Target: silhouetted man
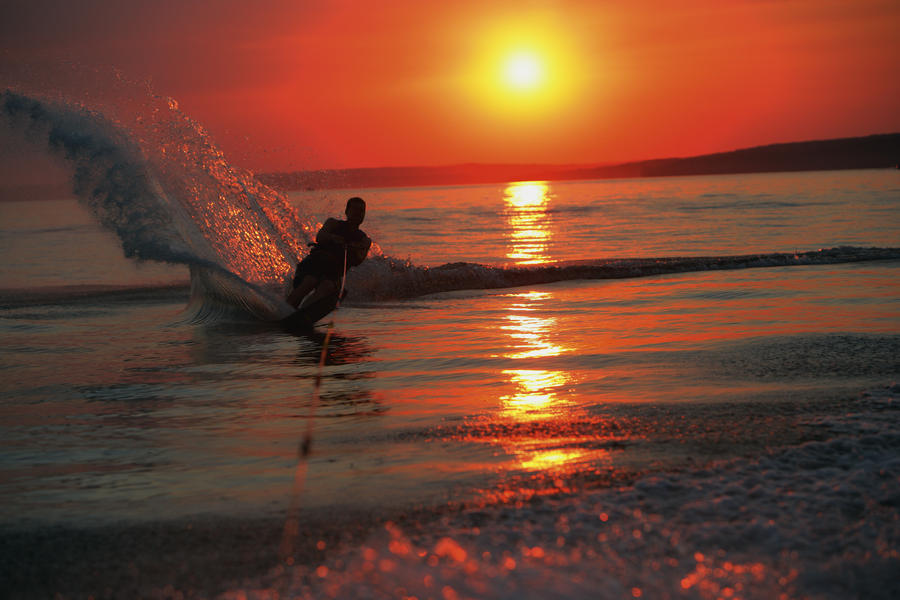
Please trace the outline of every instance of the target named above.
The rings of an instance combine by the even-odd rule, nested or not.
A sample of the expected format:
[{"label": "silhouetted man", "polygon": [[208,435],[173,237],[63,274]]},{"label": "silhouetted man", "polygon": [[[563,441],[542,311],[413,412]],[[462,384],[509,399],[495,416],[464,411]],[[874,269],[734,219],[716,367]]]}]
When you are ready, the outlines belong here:
[{"label": "silhouetted man", "polygon": [[371,246],[371,240],[359,227],[365,218],[366,204],[362,198],[355,197],[348,199],[345,210],[346,221],[329,218],[317,233],[315,243],[308,256],[299,263],[293,281],[294,288],[286,300],[296,308],[302,304],[311,304],[331,295],[337,295],[345,272],[345,253],[346,255],[346,269],[361,264],[365,259]]}]

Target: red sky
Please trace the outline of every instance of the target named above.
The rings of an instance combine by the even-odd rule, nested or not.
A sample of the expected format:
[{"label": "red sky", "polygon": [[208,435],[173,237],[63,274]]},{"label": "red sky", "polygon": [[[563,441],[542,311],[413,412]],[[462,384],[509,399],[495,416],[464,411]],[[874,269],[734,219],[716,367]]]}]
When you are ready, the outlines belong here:
[{"label": "red sky", "polygon": [[[368,2],[276,0],[254,2],[229,0],[155,1],[37,0],[0,4],[1,61],[37,72],[61,58],[100,68],[116,67],[136,81],[150,80],[158,93],[173,97],[187,114],[203,124],[234,162],[260,171],[357,166],[436,165],[469,162],[601,163],[706,153],[768,143],[900,131],[900,3],[895,0],[677,0],[593,1],[385,0]],[[506,82],[505,61],[517,51],[534,60],[533,87],[523,90]]]}]

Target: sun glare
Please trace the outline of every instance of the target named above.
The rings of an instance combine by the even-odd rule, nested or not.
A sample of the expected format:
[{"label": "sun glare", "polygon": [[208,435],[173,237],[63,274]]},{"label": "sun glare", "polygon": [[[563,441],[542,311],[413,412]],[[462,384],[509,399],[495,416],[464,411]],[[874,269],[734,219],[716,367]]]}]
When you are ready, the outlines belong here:
[{"label": "sun glare", "polygon": [[504,78],[506,82],[512,89],[524,91],[532,90],[538,88],[542,82],[544,77],[544,69],[542,63],[538,57],[530,53],[521,52],[510,55],[506,60],[504,64],[503,71]]},{"label": "sun glare", "polygon": [[472,105],[491,118],[519,124],[540,122],[539,118],[553,114],[563,114],[578,96],[577,88],[585,73],[578,63],[578,53],[575,46],[576,28],[555,17],[540,12],[512,17],[506,16],[486,21],[483,26],[470,28],[471,51],[465,86],[471,93]]}]

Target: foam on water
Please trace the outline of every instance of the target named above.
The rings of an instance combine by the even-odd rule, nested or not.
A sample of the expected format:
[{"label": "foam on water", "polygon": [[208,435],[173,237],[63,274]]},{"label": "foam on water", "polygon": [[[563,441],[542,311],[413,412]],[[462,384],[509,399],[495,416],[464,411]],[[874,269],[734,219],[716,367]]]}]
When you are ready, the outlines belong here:
[{"label": "foam on water", "polygon": [[840,247],[800,253],[772,253],[737,256],[600,259],[564,263],[535,267],[496,267],[470,263],[452,263],[433,268],[420,267],[388,257],[378,257],[367,261],[348,277],[348,284],[354,292],[354,297],[366,300],[381,300],[407,298],[454,290],[502,288],[576,280],[632,278],[672,273],[785,266],[820,265],[875,260],[900,259],[900,248],[874,248]]},{"label": "foam on water", "polygon": [[339,548],[319,564],[276,569],[267,577],[224,594],[223,598],[271,598],[274,593],[301,598],[658,598],[896,598],[900,585],[895,575],[900,559],[900,531],[896,525],[900,498],[900,410],[900,385],[870,392],[840,416],[812,417],[808,423],[821,429],[821,440],[693,470],[649,475],[624,488],[589,490],[572,497],[538,498],[509,505],[474,507],[459,511],[430,526],[404,527],[390,524],[362,544]]}]

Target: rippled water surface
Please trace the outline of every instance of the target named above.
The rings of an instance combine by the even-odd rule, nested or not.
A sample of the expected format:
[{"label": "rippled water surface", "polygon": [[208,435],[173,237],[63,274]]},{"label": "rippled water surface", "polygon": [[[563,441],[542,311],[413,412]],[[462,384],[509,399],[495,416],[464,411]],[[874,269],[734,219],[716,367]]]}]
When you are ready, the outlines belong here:
[{"label": "rippled water surface", "polygon": [[[13,259],[0,266],[0,520],[9,572],[26,598],[62,590],[194,590],[199,596],[270,597],[276,592],[304,597],[396,597],[399,586],[418,597],[537,597],[551,587],[570,597],[717,597],[743,589],[746,597],[805,597],[825,589],[863,589],[896,559],[896,390],[883,392],[900,374],[900,301],[897,260],[728,270],[445,292],[401,300],[376,301],[359,293],[367,282],[351,279],[349,300],[336,314],[323,368],[318,367],[326,328],[299,337],[244,315],[196,325],[187,321],[188,279],[185,267],[132,264],[74,199],[1,203],[0,249]],[[425,267],[456,261],[532,267],[563,261],[804,251],[837,245],[900,247],[898,178],[893,170],[599,182],[544,183],[290,194],[291,203],[317,220],[339,212],[347,195],[359,193],[370,202],[366,228],[385,254]],[[84,561],[109,567],[99,578],[78,566]],[[817,587],[827,573],[841,573],[838,587]],[[286,571],[283,547],[288,541],[297,567]],[[53,552],[64,562],[23,560]],[[303,439],[311,439],[308,459],[297,458]],[[815,514],[828,514],[829,528],[817,528]]]},{"label": "rippled water surface", "polygon": [[[796,267],[688,274],[645,279],[569,283],[494,291],[449,293],[385,305],[350,306],[340,310],[324,369],[320,405],[310,408],[322,336],[296,337],[264,324],[185,325],[179,321],[183,299],[168,291],[155,300],[113,303],[103,293],[70,306],[46,305],[4,309],[3,393],[16,401],[3,403],[5,518],[14,521],[150,519],[209,512],[240,513],[284,510],[298,442],[313,417],[316,451],[310,462],[307,504],[409,504],[490,493],[522,477],[551,481],[603,472],[640,472],[668,459],[688,440],[667,434],[673,419],[709,418],[710,405],[729,404],[740,414],[763,419],[789,439],[791,422],[768,416],[767,403],[824,403],[880,385],[896,374],[898,306],[895,261],[824,267]],[[649,405],[672,415],[644,421]],[[730,431],[737,423],[716,424]]]},{"label": "rippled water surface", "polygon": [[[524,264],[617,257],[711,256],[768,252],[793,252],[836,246],[898,246],[900,183],[896,170],[855,171],[686,177],[588,182],[523,182],[504,185],[378,190],[363,192],[372,204],[366,226],[388,254],[426,265],[463,261],[491,264]],[[291,193],[295,203],[306,208],[330,205],[339,210],[346,195],[343,191]]]}]

